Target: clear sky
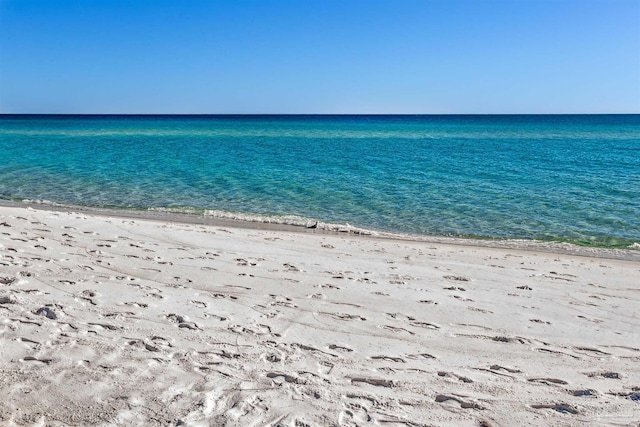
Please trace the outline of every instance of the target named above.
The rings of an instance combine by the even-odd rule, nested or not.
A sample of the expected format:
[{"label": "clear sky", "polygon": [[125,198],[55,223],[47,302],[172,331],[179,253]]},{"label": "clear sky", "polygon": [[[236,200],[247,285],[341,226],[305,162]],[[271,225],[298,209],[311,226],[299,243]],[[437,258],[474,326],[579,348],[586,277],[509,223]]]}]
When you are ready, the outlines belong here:
[{"label": "clear sky", "polygon": [[640,0],[231,0],[227,1],[175,0],[0,0],[0,113],[512,113],[640,113]]}]

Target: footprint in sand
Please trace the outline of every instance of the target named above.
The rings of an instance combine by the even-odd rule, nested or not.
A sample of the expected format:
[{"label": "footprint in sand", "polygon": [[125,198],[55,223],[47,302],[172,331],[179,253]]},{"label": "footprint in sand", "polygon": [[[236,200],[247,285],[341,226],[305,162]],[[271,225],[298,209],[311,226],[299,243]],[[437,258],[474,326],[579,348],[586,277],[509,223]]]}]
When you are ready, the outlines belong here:
[{"label": "footprint in sand", "polygon": [[475,409],[482,410],[487,409],[477,403],[461,399],[461,398],[451,395],[440,394],[436,396],[435,401],[439,403],[442,403],[450,401],[454,401],[459,404],[461,408],[466,409]]},{"label": "footprint in sand", "polygon": [[622,379],[622,375],[620,373],[608,371],[604,371],[606,372],[596,372],[587,374],[588,377],[594,378],[599,377],[607,379]]},{"label": "footprint in sand", "polygon": [[316,285],[316,287],[324,288],[329,289],[339,289],[341,288],[335,285],[329,284],[323,284],[321,285]]},{"label": "footprint in sand", "polygon": [[228,298],[232,300],[235,300],[239,299],[235,296],[227,294],[225,294],[217,292],[218,293],[214,293],[206,294],[210,297],[216,299],[224,298]]},{"label": "footprint in sand", "polygon": [[426,353],[422,353],[418,354],[414,354],[406,355],[406,358],[414,360],[427,359],[437,359],[436,357],[430,354]]},{"label": "footprint in sand", "polygon": [[227,321],[228,319],[227,317],[221,316],[215,314],[209,313],[205,313],[202,315],[206,318],[213,318],[219,321]]},{"label": "footprint in sand", "polygon": [[201,330],[195,322],[183,322],[178,324],[178,327],[181,328],[192,330]]},{"label": "footprint in sand", "polygon": [[308,351],[325,355],[335,358],[340,357],[337,355],[332,353],[326,352],[315,347],[299,343],[294,343],[290,344],[291,348],[296,348],[301,350]]},{"label": "footprint in sand", "polygon": [[[340,426],[357,426],[362,425],[362,423],[370,424],[373,420],[369,413],[368,408],[364,405],[357,403],[352,404],[348,403],[344,403],[345,409],[341,411],[338,417],[338,422]],[[308,424],[304,424],[305,426]]]},{"label": "footprint in sand", "polygon": [[99,295],[98,294],[98,293],[94,291],[90,290],[85,290],[76,296],[80,299],[84,300],[88,302],[92,305],[97,305],[93,298]]},{"label": "footprint in sand", "polygon": [[144,296],[149,297],[151,297],[157,299],[164,299],[164,296],[158,293],[149,293]]},{"label": "footprint in sand", "polygon": [[241,258],[238,258],[234,260],[236,261],[238,266],[257,266],[257,263],[253,263]]},{"label": "footprint in sand", "polygon": [[198,330],[200,329],[195,322],[190,322],[186,316],[179,315],[174,313],[166,314],[164,317],[174,323],[177,323],[178,327],[181,328],[193,330]]},{"label": "footprint in sand", "polygon": [[282,359],[282,358],[279,354],[273,353],[263,354],[264,359],[269,362],[274,363],[280,362]]},{"label": "footprint in sand", "polygon": [[640,391],[635,391],[631,393],[626,397],[633,401],[640,402]]},{"label": "footprint in sand", "polygon": [[598,349],[597,348],[585,347],[577,346],[579,347],[574,347],[574,350],[579,353],[591,356],[600,358],[604,356],[611,356],[611,354]]},{"label": "footprint in sand", "polygon": [[343,320],[348,321],[353,320],[366,321],[367,319],[361,316],[352,314],[344,313],[319,312],[319,314],[326,315],[338,320]]},{"label": "footprint in sand", "polygon": [[456,379],[463,382],[464,383],[473,383],[474,381],[469,378],[452,372],[440,371],[436,374],[440,377],[448,377]]},{"label": "footprint in sand", "polygon": [[528,382],[545,384],[546,385],[567,385],[568,383],[569,382],[560,379],[550,378],[532,378],[527,380]]},{"label": "footprint in sand", "polygon": [[113,331],[118,330],[123,328],[113,325],[104,323],[90,322],[91,323],[87,323],[87,325],[92,326],[97,326],[103,329],[104,329]]},{"label": "footprint in sand", "polygon": [[392,331],[396,333],[407,333],[411,335],[415,335],[415,333],[408,330],[404,328],[396,327],[389,325],[383,325],[378,327],[380,327],[380,328]]},{"label": "footprint in sand", "polygon": [[577,397],[596,397],[599,395],[598,394],[595,390],[591,389],[583,389],[579,390],[576,390],[570,391],[570,394]]},{"label": "footprint in sand", "polygon": [[277,380],[279,380],[275,382],[281,382],[283,381],[287,383],[301,384],[300,380],[296,377],[292,375],[287,374],[280,372],[270,372],[266,374],[266,377],[272,379]]},{"label": "footprint in sand", "polygon": [[148,304],[135,302],[125,302],[124,304],[129,306],[133,306],[141,308],[147,308],[148,306]]},{"label": "footprint in sand", "polygon": [[354,350],[346,346],[342,346],[334,344],[332,344],[328,346],[329,349],[344,352],[353,352]]},{"label": "footprint in sand", "polygon": [[370,385],[383,387],[390,388],[395,386],[394,382],[391,380],[380,379],[374,378],[365,378],[357,377],[355,378],[351,378],[351,382],[355,384],[360,383],[370,384]]},{"label": "footprint in sand", "polygon": [[144,349],[151,352],[158,352],[160,351],[158,347],[152,344],[150,344],[141,339],[131,339],[133,340],[129,340],[127,344],[130,346],[135,347],[142,349]]},{"label": "footprint in sand", "polygon": [[603,322],[603,320],[599,319],[595,319],[589,318],[585,316],[581,315],[578,315],[577,317],[588,321],[594,323],[598,324]]},{"label": "footprint in sand", "polygon": [[49,307],[42,307],[35,311],[35,314],[43,316],[48,318],[54,320],[58,317],[57,316]]},{"label": "footprint in sand", "polygon": [[578,410],[574,407],[568,404],[564,403],[555,403],[553,404],[539,404],[531,405],[532,408],[537,409],[552,409],[558,412],[566,414],[578,414]]},{"label": "footprint in sand", "polygon": [[548,321],[544,321],[540,319],[529,319],[530,322],[544,324],[550,324],[552,323]]},{"label": "footprint in sand", "polygon": [[[6,295],[2,295],[4,296],[0,296],[0,305],[3,304],[17,304],[18,302],[18,301],[10,296]],[[9,309],[6,307],[1,307],[7,309]]]},{"label": "footprint in sand", "polygon": [[165,314],[165,318],[175,323],[181,323],[187,321],[187,318],[184,316],[173,313],[171,313],[166,315]]},{"label": "footprint in sand", "polygon": [[510,373],[522,373],[522,371],[518,369],[505,367],[500,365],[495,364],[490,366],[490,370],[494,370],[498,371],[502,370],[506,371]]},{"label": "footprint in sand", "polygon": [[193,300],[189,302],[197,307],[202,308],[206,308],[207,306],[208,305],[204,302],[195,300]]},{"label": "footprint in sand", "polygon": [[21,360],[24,361],[35,361],[43,363],[47,365],[51,364],[53,361],[53,359],[47,358],[42,358],[42,359],[31,356],[26,356]]},{"label": "footprint in sand", "polygon": [[399,357],[391,356],[381,355],[379,356],[371,356],[372,361],[373,360],[381,360],[393,362],[398,363],[406,363],[405,360]]},{"label": "footprint in sand", "polygon": [[471,280],[470,279],[462,276],[448,275],[443,276],[443,278],[448,280],[459,281],[467,282]]},{"label": "footprint in sand", "polygon": [[418,321],[413,321],[409,322],[411,326],[435,330],[440,328],[441,327],[435,324],[426,322]]}]

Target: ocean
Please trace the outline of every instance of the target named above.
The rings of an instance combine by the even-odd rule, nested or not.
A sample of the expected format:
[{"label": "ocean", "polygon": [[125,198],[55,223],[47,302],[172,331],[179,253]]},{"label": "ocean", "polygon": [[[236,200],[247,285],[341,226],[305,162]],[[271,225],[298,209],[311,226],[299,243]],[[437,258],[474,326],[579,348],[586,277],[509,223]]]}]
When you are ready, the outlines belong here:
[{"label": "ocean", "polygon": [[564,242],[601,247],[640,248],[640,115],[348,115],[150,116],[0,115],[0,200],[115,209],[164,211],[298,225],[335,224],[406,235],[457,236],[484,239],[519,239]]}]

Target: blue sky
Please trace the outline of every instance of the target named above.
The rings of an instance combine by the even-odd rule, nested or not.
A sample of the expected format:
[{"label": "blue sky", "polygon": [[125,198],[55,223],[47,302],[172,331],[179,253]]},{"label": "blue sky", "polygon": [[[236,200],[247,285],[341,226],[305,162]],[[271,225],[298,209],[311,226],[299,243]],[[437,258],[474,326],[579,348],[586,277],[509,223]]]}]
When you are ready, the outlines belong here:
[{"label": "blue sky", "polygon": [[206,1],[192,0],[0,0],[0,113],[480,113],[640,113],[640,0],[339,0]]}]

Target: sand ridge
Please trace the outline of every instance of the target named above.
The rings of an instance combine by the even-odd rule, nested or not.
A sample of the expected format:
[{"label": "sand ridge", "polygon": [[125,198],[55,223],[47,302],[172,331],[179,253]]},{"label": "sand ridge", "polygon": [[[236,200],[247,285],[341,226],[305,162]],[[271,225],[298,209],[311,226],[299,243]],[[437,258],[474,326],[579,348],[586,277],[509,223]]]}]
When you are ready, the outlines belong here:
[{"label": "sand ridge", "polygon": [[640,419],[640,272],[639,262],[518,250],[333,235],[172,223],[0,206],[0,332],[1,380],[0,420],[3,425],[181,425],[384,426],[637,425]]}]

